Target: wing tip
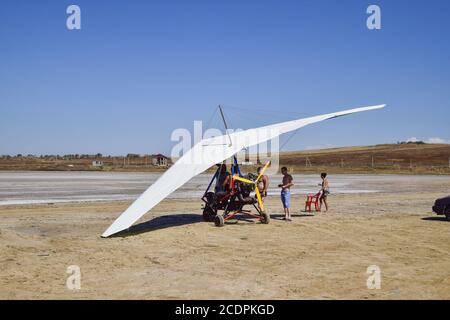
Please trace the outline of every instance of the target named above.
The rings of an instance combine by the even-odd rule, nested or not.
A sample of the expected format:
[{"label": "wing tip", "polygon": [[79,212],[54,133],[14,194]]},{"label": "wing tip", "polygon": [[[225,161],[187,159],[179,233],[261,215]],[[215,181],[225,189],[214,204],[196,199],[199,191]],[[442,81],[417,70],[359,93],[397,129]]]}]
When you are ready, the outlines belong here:
[{"label": "wing tip", "polygon": [[370,109],[368,110],[376,109],[380,109],[385,107],[387,105],[385,104],[379,104],[375,105],[371,105],[363,107],[355,108],[358,109]]},{"label": "wing tip", "polygon": [[112,231],[111,232],[109,227],[108,229],[104,231],[104,232],[101,236],[101,238],[107,238],[117,232]]}]

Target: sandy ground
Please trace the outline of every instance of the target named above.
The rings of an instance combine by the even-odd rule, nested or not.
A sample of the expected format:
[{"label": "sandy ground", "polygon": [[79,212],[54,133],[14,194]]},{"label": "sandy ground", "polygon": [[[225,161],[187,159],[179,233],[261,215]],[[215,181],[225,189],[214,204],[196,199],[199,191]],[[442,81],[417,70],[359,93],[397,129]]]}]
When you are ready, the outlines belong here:
[{"label": "sandy ground", "polygon": [[[273,219],[269,225],[244,221],[218,228],[201,220],[200,202],[191,200],[171,200],[161,203],[154,211],[159,216],[149,222],[149,216],[145,216],[134,232],[120,237],[105,239],[98,237],[129,203],[122,202],[7,206],[0,208],[0,299],[79,299],[83,298],[106,299],[112,298],[125,299],[305,299],[450,299],[450,222],[431,213],[431,206],[435,198],[446,194],[437,192],[388,194],[334,195],[329,199],[333,207],[329,213],[320,213],[313,216],[299,212],[305,198],[299,195],[292,200],[297,214],[291,223],[279,220],[280,206],[278,197],[272,197],[266,202]],[[71,265],[78,265],[81,270],[81,290],[68,290],[66,286],[67,268]],[[377,265],[381,270],[381,290],[368,290],[366,283],[368,276],[366,270],[369,265]]]}]

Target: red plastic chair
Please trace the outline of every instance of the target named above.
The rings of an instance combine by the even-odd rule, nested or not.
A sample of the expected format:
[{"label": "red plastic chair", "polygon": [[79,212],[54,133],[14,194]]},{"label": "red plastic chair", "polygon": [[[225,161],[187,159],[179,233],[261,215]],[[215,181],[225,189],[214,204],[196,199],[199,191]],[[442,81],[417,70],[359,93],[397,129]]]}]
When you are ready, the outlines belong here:
[{"label": "red plastic chair", "polygon": [[314,195],[307,195],[307,197],[305,209],[306,212],[310,212],[312,211],[311,207],[313,203],[314,204],[316,213],[317,212],[320,212],[319,202],[320,192]]}]

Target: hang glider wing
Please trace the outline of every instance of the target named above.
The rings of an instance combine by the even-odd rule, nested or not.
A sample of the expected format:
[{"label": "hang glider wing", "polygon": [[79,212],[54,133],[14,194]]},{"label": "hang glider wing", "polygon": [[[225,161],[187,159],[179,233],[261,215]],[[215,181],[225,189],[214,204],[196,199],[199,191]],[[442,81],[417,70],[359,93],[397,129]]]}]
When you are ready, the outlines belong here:
[{"label": "hang glider wing", "polygon": [[233,133],[225,135],[202,140],[186,153],[173,165],[113,222],[113,223],[101,236],[106,237],[124,230],[128,228],[141,217],[168,196],[194,177],[203,172],[215,164],[219,163],[231,157],[245,148],[253,146],[270,140],[282,134],[296,130],[310,124],[338,117],[355,113],[383,108],[385,105],[373,106],[353,109],[280,123]]}]

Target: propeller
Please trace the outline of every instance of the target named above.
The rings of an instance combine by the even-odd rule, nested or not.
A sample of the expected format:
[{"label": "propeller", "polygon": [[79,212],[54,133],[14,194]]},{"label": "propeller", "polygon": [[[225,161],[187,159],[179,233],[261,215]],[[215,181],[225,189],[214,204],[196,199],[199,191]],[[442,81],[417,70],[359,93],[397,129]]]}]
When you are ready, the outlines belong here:
[{"label": "propeller", "polygon": [[269,160],[261,170],[256,180],[251,180],[241,177],[237,175],[234,176],[234,180],[240,181],[240,182],[248,184],[251,184],[255,186],[255,192],[258,202],[260,208],[263,213],[264,211],[264,204],[263,204],[261,195],[258,188],[258,184],[270,164]]}]

